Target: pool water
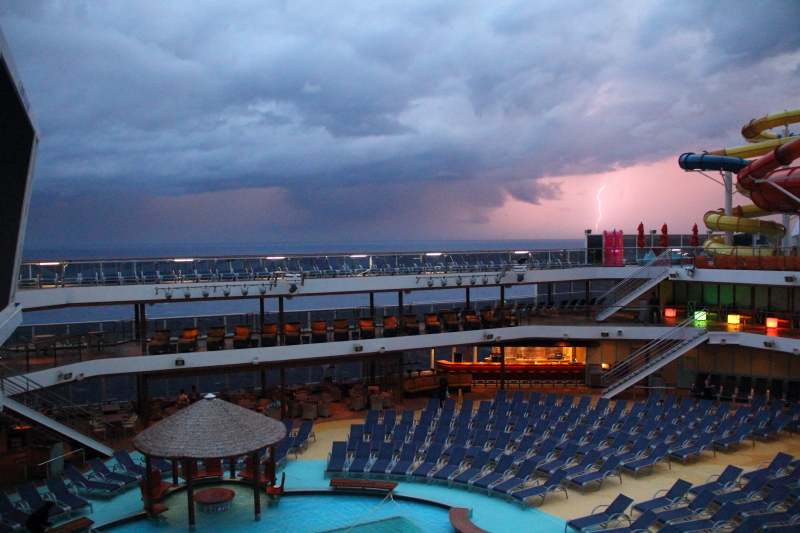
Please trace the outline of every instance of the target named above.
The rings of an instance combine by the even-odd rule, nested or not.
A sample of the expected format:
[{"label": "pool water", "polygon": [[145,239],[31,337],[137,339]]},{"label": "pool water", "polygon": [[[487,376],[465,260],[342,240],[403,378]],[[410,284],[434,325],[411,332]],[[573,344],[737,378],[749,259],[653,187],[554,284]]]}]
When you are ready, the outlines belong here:
[{"label": "pool water", "polygon": [[[266,507],[262,496],[262,513],[260,522],[254,522],[252,491],[240,485],[228,485],[237,493],[230,510],[222,513],[208,514],[196,511],[196,528],[198,532],[235,533],[245,531],[249,533],[390,533],[452,533],[447,509],[419,503],[393,500],[390,496],[385,498],[368,496],[332,495],[284,496],[277,506]],[[185,491],[168,498],[164,503],[171,509],[164,515],[168,518],[167,523],[141,520],[110,529],[114,533],[186,533],[188,526],[188,516]]]}]

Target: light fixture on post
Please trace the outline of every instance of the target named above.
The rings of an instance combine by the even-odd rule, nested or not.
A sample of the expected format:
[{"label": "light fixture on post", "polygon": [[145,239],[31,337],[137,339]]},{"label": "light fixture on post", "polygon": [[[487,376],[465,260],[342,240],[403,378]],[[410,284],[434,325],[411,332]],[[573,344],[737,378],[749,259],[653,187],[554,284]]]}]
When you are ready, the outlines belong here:
[{"label": "light fixture on post", "polygon": [[446,277],[442,277],[440,282],[442,287],[447,286],[447,284],[448,282]]},{"label": "light fixture on post", "polygon": [[267,289],[266,285],[260,285],[259,288],[259,292],[261,295],[265,295],[267,291]]},{"label": "light fixture on post", "polygon": [[242,296],[246,296],[248,295],[249,289],[247,285],[243,285],[241,288],[241,292]]},{"label": "light fixture on post", "polygon": [[191,298],[191,293],[189,289],[186,289],[184,292],[184,298],[187,299]]},{"label": "light fixture on post", "polygon": [[172,299],[173,294],[171,289],[166,289],[164,290],[165,294],[165,298],[168,300]]},{"label": "light fixture on post", "polygon": [[496,284],[500,284],[502,280],[503,276],[503,274],[496,274],[494,279]]},{"label": "light fixture on post", "polygon": [[695,273],[695,268],[696,267],[692,266],[689,268],[685,269],[685,272],[688,277],[693,277]]},{"label": "light fixture on post", "polygon": [[202,291],[202,295],[204,298],[208,298],[210,295],[210,293],[208,287],[204,287]]},{"label": "light fixture on post", "polygon": [[470,279],[470,283],[471,285],[475,285],[477,282],[477,277],[473,275]]},{"label": "light fixture on post", "polygon": [[482,284],[484,285],[488,284],[488,276],[486,275],[485,274],[482,278]]},{"label": "light fixture on post", "polygon": [[230,288],[231,287],[227,286],[223,288],[223,294],[225,297],[229,297],[230,295]]},{"label": "light fixture on post", "polygon": [[434,278],[430,277],[427,282],[427,286],[430,287],[432,287],[434,283],[433,279]]},{"label": "light fixture on post", "polygon": [[461,274],[456,277],[456,284],[457,286],[461,286],[463,281]]}]

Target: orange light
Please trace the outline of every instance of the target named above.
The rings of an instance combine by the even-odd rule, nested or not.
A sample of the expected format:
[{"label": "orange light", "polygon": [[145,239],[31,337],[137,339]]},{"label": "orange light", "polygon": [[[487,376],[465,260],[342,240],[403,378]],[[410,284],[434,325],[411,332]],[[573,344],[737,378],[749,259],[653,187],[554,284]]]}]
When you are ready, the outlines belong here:
[{"label": "orange light", "polygon": [[609,368],[609,364],[607,363],[603,363],[602,362],[601,367],[603,370],[607,370]]},{"label": "orange light", "polygon": [[766,319],[766,327],[769,328],[777,328],[778,326],[778,319],[773,317],[771,317]]},{"label": "orange light", "polygon": [[740,315],[736,314],[729,314],[727,318],[727,323],[730,324],[740,324]]},{"label": "orange light", "polygon": [[668,318],[673,318],[677,316],[677,309],[673,308],[666,308],[664,311],[664,316]]}]

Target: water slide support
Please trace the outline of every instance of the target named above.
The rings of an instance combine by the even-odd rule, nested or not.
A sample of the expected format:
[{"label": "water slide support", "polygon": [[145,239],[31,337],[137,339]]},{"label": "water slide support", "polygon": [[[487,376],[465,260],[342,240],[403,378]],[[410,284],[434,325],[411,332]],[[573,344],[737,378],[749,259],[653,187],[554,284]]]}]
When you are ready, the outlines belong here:
[{"label": "water slide support", "polygon": [[[733,203],[732,199],[733,193],[733,179],[731,171],[724,171],[723,174],[725,194],[725,216],[732,216],[732,211]],[[733,230],[729,230],[725,232],[725,245],[729,246],[733,245]]]}]

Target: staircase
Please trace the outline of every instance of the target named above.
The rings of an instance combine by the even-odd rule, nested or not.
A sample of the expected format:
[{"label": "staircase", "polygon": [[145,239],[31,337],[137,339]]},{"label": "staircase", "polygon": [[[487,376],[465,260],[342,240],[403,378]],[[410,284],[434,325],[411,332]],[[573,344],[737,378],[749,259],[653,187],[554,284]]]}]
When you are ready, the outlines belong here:
[{"label": "staircase", "polygon": [[626,358],[618,362],[608,371],[603,375],[603,398],[610,398],[653,373],[693,348],[707,340],[708,334],[705,328],[692,327],[695,321],[693,317],[685,320],[675,327],[668,330],[666,334],[652,341]]},{"label": "staircase", "polygon": [[603,304],[598,304],[595,320],[601,322],[662,281],[667,278],[671,264],[670,251],[666,250],[651,261],[635,271],[627,278],[620,282],[597,300]]},{"label": "staircase", "polygon": [[[39,429],[59,437],[69,439],[106,456],[113,456],[113,449],[95,439],[89,423],[93,415],[88,409],[74,404],[67,399],[3,365],[0,365],[0,409],[8,411],[11,417],[35,424]],[[49,416],[36,409],[47,405],[52,409],[53,415]],[[111,428],[106,423],[104,429]]]}]

